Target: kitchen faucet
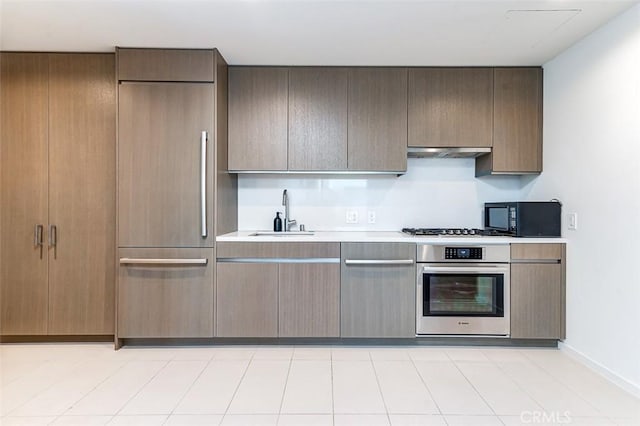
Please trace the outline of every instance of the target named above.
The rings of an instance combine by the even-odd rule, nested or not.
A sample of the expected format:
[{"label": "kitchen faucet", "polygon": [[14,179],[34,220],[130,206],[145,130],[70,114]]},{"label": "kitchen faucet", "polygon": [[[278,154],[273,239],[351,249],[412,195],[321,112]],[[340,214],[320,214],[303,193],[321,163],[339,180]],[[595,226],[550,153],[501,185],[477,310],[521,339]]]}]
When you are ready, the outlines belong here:
[{"label": "kitchen faucet", "polygon": [[283,231],[287,232],[290,231],[291,224],[292,225],[298,224],[296,220],[290,220],[289,211],[289,200],[287,192],[287,189],[284,189],[283,194],[283,196],[282,205],[285,206],[285,214]]}]

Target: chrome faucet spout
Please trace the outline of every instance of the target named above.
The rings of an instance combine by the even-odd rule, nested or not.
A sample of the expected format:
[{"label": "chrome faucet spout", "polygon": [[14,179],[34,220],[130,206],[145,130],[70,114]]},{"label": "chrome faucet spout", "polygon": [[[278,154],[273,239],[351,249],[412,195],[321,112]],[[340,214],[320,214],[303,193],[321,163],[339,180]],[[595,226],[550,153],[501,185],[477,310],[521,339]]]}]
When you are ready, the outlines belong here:
[{"label": "chrome faucet spout", "polygon": [[296,220],[291,220],[289,216],[289,198],[287,193],[287,189],[284,189],[283,194],[282,204],[285,208],[285,215],[284,222],[283,231],[287,232],[291,230],[290,229],[291,225],[297,224]]}]

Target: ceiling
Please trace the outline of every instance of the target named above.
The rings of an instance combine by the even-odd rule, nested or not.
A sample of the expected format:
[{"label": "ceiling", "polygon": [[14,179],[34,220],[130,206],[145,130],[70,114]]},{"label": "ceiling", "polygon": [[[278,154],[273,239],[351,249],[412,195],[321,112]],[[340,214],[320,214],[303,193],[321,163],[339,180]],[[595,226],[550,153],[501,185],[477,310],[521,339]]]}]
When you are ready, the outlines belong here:
[{"label": "ceiling", "polygon": [[639,1],[615,0],[488,1],[366,0],[287,0],[155,0],[0,0],[0,49],[5,50],[50,51],[113,51],[114,46],[137,47],[217,47],[230,64],[296,65],[541,65]]}]

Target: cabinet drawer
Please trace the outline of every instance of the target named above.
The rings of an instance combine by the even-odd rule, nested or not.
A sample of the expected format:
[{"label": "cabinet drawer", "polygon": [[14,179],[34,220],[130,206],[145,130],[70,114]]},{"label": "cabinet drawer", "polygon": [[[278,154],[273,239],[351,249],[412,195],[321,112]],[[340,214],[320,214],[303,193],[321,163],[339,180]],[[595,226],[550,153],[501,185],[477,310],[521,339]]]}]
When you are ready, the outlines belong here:
[{"label": "cabinet drawer", "polygon": [[159,248],[155,249],[119,249],[118,324],[117,335],[121,338],[171,337],[213,337],[213,308],[214,304],[213,279],[214,258],[212,249],[174,249]]},{"label": "cabinet drawer", "polygon": [[243,242],[223,242],[217,244],[217,258],[284,258],[340,258],[340,243],[303,243]]},{"label": "cabinet drawer", "polygon": [[511,244],[511,257],[512,261],[525,260],[533,260],[531,261],[540,260],[562,260],[564,257],[564,244],[548,244],[544,243],[540,244],[526,244]]},{"label": "cabinet drawer", "polygon": [[199,82],[214,82],[214,50],[166,49],[151,49],[117,48],[118,66],[118,79],[132,81],[169,81],[178,82],[182,81]]}]

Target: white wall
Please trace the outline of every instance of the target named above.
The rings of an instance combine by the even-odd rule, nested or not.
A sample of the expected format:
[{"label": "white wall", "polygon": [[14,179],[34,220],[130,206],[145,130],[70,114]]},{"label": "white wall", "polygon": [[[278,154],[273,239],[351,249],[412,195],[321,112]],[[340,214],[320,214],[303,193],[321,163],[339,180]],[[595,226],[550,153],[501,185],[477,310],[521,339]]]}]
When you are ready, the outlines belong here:
[{"label": "white wall", "polygon": [[[290,198],[290,213],[292,218],[306,225],[308,230],[381,230],[397,231],[405,227],[481,227],[483,203],[489,201],[519,200],[522,185],[518,177],[491,177],[475,179],[474,159],[409,159],[407,174],[400,176],[361,176],[239,175],[239,230],[271,229],[276,211],[285,211],[281,205],[283,189],[287,188]],[[357,210],[359,214],[359,223],[347,225],[345,220],[347,208]],[[376,212],[376,224],[367,224],[367,214],[370,209]]]},{"label": "white wall", "polygon": [[532,199],[559,198],[564,202],[563,213],[576,212],[578,216],[578,230],[562,232],[569,239],[567,269],[567,346],[624,380],[640,395],[640,82],[640,5],[637,5],[544,65],[544,173],[524,188],[523,194]]}]

